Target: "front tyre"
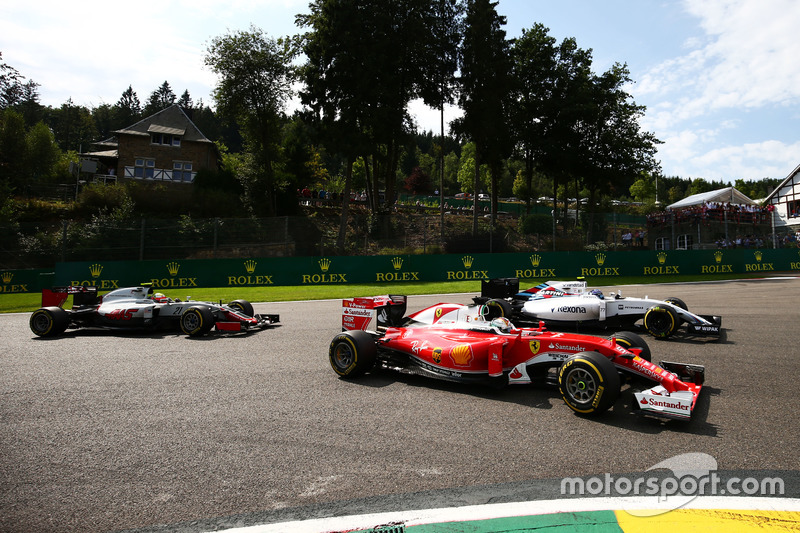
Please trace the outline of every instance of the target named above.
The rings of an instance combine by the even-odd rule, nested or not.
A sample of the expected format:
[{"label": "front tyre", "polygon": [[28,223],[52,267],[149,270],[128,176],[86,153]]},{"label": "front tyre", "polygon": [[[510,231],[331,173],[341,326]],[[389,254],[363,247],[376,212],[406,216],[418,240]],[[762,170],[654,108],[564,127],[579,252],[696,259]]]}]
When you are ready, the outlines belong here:
[{"label": "front tyre", "polygon": [[360,330],[353,330],[343,332],[335,336],[329,346],[329,358],[332,368],[340,377],[347,378],[356,377],[362,375],[373,367],[377,356],[377,347],[375,342],[369,334]]},{"label": "front tyre", "polygon": [[254,317],[254,309],[252,305],[249,301],[240,299],[238,300],[234,300],[229,303],[228,307],[235,309],[240,312],[250,317]]},{"label": "front tyre", "polygon": [[565,404],[578,414],[592,416],[601,414],[614,404],[620,393],[620,379],[617,371],[610,359],[596,352],[582,352],[572,356],[560,367],[558,375],[559,389]]},{"label": "front tyre", "polygon": [[656,305],[646,311],[643,322],[645,329],[652,335],[657,338],[666,338],[672,335],[678,328],[680,324],[679,318],[673,309],[669,307]]},{"label": "front tyre", "polygon": [[651,352],[647,344],[642,337],[635,333],[626,331],[616,333],[613,337],[615,337],[618,344],[629,350],[632,348],[637,348],[641,350],[639,356],[647,361],[651,361]]},{"label": "front tyre", "polygon": [[208,307],[198,306],[188,307],[181,315],[180,320],[181,331],[189,336],[201,336],[210,331],[214,324],[214,319],[213,314]]},{"label": "front tyre", "polygon": [[69,324],[69,317],[68,312],[59,307],[45,307],[39,309],[32,314],[29,321],[30,328],[35,335],[42,337],[53,337],[62,334],[67,328]]},{"label": "front tyre", "polygon": [[686,303],[681,299],[676,297],[669,297],[665,299],[664,298],[664,302],[671,304],[685,311],[688,311],[688,307]]},{"label": "front tyre", "polygon": [[495,318],[502,317],[510,318],[512,314],[512,307],[509,301],[501,299],[490,299],[484,304],[486,308],[485,318],[488,322]]}]

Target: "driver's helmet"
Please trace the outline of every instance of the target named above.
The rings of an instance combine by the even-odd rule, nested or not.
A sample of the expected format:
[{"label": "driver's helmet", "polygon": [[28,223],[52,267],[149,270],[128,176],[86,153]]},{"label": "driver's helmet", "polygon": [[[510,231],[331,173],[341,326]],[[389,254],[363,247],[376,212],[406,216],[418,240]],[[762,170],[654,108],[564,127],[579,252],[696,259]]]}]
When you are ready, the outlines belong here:
[{"label": "driver's helmet", "polygon": [[164,303],[168,301],[167,297],[162,293],[154,293],[152,299],[156,302],[160,303]]},{"label": "driver's helmet", "polygon": [[590,294],[596,296],[601,299],[605,299],[604,298],[603,292],[599,289],[594,289],[590,291]]},{"label": "driver's helmet", "polygon": [[505,317],[497,317],[492,320],[490,324],[494,328],[501,332],[505,333],[509,332],[513,329],[513,325],[509,319]]}]

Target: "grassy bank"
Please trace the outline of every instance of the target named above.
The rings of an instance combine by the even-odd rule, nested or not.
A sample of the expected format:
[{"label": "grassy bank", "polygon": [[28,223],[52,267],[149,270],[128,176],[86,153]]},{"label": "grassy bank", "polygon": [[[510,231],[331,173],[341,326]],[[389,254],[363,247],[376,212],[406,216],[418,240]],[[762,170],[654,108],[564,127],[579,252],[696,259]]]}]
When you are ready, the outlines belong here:
[{"label": "grassy bank", "polygon": [[[410,284],[332,285],[263,287],[233,287],[168,290],[163,291],[166,296],[184,299],[190,295],[194,300],[217,301],[229,301],[235,299],[244,299],[254,302],[265,302],[346,298],[356,296],[366,296],[384,294],[396,294],[419,295],[431,294],[480,293],[480,281],[463,281],[457,282],[416,283]],[[752,275],[732,274],[726,277],[718,275],[713,277],[703,276],[618,277],[614,278],[605,277],[586,278],[590,286],[604,287],[611,286],[662,283],[679,283],[733,279],[742,279],[764,277],[760,275]],[[19,312],[31,312],[41,306],[41,295],[36,293],[0,295],[0,313]],[[520,283],[521,290],[545,281],[540,279],[522,279]]]}]

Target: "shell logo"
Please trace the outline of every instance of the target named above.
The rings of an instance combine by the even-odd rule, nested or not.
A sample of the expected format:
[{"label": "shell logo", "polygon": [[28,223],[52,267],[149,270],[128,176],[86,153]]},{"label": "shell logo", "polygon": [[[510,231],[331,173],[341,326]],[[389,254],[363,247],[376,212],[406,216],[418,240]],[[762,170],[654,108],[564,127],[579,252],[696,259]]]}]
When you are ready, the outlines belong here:
[{"label": "shell logo", "polygon": [[530,340],[529,346],[531,351],[534,355],[538,353],[541,346],[540,341],[536,340],[532,340],[531,342]]},{"label": "shell logo", "polygon": [[453,347],[451,350],[450,355],[455,364],[461,366],[466,366],[470,363],[473,358],[473,354],[471,345],[467,344],[463,344]]}]

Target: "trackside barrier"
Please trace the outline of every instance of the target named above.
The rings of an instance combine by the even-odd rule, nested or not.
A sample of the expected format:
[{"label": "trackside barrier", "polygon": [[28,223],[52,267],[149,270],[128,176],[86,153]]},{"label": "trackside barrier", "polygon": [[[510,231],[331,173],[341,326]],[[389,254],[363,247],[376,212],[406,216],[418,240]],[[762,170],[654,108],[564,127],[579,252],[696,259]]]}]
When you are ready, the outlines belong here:
[{"label": "trackside barrier", "polygon": [[679,251],[549,252],[494,254],[347,256],[175,260],[72,262],[57,263],[54,270],[0,270],[0,294],[34,292],[55,285],[95,285],[102,291],[149,282],[157,289],[180,289],[202,287],[331,285],[462,281],[504,277],[514,277],[537,280],[574,278],[580,276],[608,278],[608,283],[621,276],[646,276],[656,281],[662,276],[703,275],[711,279],[718,275],[788,272],[800,272],[800,248]]}]

